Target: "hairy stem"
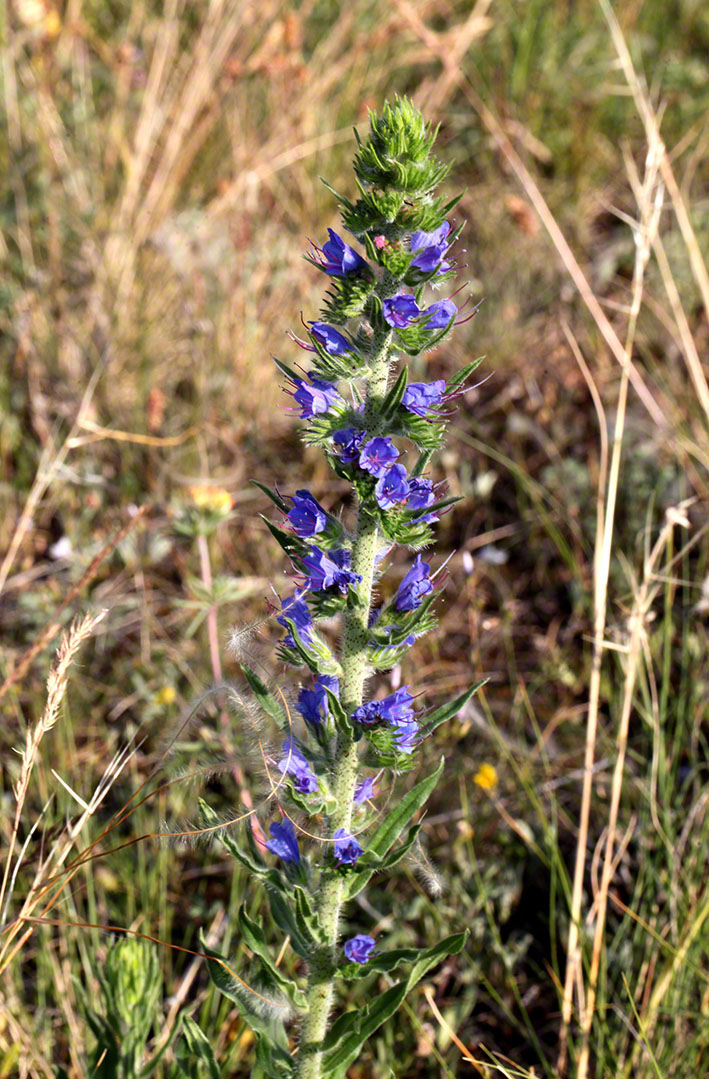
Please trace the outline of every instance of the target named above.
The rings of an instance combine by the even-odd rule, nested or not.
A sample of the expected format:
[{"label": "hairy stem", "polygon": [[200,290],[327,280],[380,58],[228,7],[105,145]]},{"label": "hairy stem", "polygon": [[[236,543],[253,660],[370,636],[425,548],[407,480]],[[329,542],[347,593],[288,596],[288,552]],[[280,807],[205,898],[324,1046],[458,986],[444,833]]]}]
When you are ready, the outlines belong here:
[{"label": "hairy stem", "polygon": [[[333,996],[339,919],[345,891],[345,879],[333,870],[324,870],[319,891],[318,922],[323,938],[323,944],[315,949],[311,958],[306,997],[308,1009],[303,1021],[296,1073],[299,1079],[322,1079],[322,1042],[327,1030]],[[379,541],[377,523],[360,505],[352,552],[352,570],[363,578],[358,590],[362,601],[345,614],[341,662],[343,673],[341,681],[341,698],[344,710],[350,715],[362,702],[367,666],[367,640],[375,562]],[[333,791],[338,807],[329,819],[330,835],[339,828],[350,829],[358,767],[358,746],[349,731],[339,734],[333,777]],[[389,350],[393,334],[387,329],[374,341],[364,418],[369,436],[377,435],[379,408],[387,390],[389,367]]]}]

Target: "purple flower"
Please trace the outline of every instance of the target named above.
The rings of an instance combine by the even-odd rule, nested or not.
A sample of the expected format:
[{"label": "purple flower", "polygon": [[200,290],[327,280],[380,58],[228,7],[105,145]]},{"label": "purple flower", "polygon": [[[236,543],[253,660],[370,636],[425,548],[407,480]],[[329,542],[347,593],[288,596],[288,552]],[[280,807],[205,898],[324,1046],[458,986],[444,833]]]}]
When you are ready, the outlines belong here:
[{"label": "purple flower", "polygon": [[419,607],[424,597],[432,592],[433,586],[430,580],[430,564],[423,561],[422,556],[418,554],[413,564],[404,577],[394,597],[394,605],[398,611],[412,611]]},{"label": "purple flower", "polygon": [[406,501],[409,493],[409,482],[406,477],[406,468],[402,465],[392,465],[379,480],[375,489],[375,497],[378,504],[382,509],[387,510],[399,503]]},{"label": "purple flower", "polygon": [[370,958],[376,942],[370,936],[363,934],[359,934],[347,940],[344,944],[344,951],[348,960],[362,965],[366,963]]},{"label": "purple flower", "polygon": [[365,436],[365,432],[354,428],[345,428],[335,432],[333,436],[333,441],[339,456],[343,463],[349,463],[354,461],[358,458],[361,444]]},{"label": "purple flower", "polygon": [[352,350],[352,346],[346,338],[334,328],[323,322],[315,321],[310,323],[311,328],[310,333],[317,343],[330,355],[341,355]]},{"label": "purple flower", "polygon": [[358,805],[362,804],[375,796],[374,785],[374,778],[367,777],[356,787],[353,799],[353,804]]},{"label": "purple flower", "polygon": [[346,549],[335,550],[327,553],[316,547],[311,547],[309,554],[300,559],[307,576],[306,583],[307,588],[314,591],[320,591],[335,587],[345,594],[350,586],[361,581],[362,577],[349,569],[352,554]]},{"label": "purple flower", "polygon": [[311,493],[305,489],[300,489],[292,499],[293,504],[286,516],[295,534],[302,537],[309,537],[317,534],[325,530],[328,518],[326,513]]},{"label": "purple flower", "polygon": [[394,693],[379,700],[367,702],[356,709],[352,715],[353,720],[365,726],[369,726],[379,721],[384,721],[390,726],[397,726],[413,719],[413,710],[411,706],[414,699],[409,692],[409,686],[402,686]]},{"label": "purple flower", "polygon": [[338,828],[334,834],[334,857],[336,862],[340,865],[345,866],[349,865],[354,866],[359,858],[363,853],[363,849],[355,838],[343,828]]},{"label": "purple flower", "polygon": [[283,752],[287,755],[278,765],[279,770],[283,775],[290,774],[294,776],[294,784],[297,791],[303,794],[312,793],[318,789],[318,780],[310,768],[307,760],[291,739],[287,739],[282,746]]},{"label": "purple flower", "polygon": [[[436,498],[431,481],[426,479],[414,477],[409,480],[409,494],[407,502],[407,508],[412,511],[423,509],[435,502]],[[428,523],[436,521],[440,518],[436,513],[431,513],[417,516],[417,522]]]},{"label": "purple flower", "polygon": [[404,328],[419,316],[421,312],[414,297],[410,294],[400,293],[383,301],[383,317],[388,324],[395,328]]},{"label": "purple flower", "polygon": [[384,698],[378,702],[383,717],[391,726],[413,718],[413,710],[411,706],[414,700],[413,696],[409,691],[408,685],[400,687],[392,694]]},{"label": "purple flower", "polygon": [[270,827],[270,833],[273,838],[266,843],[267,850],[287,862],[300,863],[300,854],[294,828],[289,819],[282,822],[273,822]]},{"label": "purple flower", "polygon": [[391,724],[395,728],[394,742],[396,747],[400,752],[407,753],[411,753],[417,744],[419,731],[418,725],[414,719]]},{"label": "purple flower", "polygon": [[336,677],[322,674],[317,676],[313,687],[301,689],[296,707],[306,721],[316,727],[327,720],[329,715],[329,702],[326,687],[336,694],[339,694],[339,682]]},{"label": "purple flower", "polygon": [[310,376],[310,386],[304,380],[298,379],[294,380],[297,388],[293,394],[295,401],[301,406],[300,419],[306,419],[318,414],[326,414],[333,408],[345,402],[333,384],[314,377]]},{"label": "purple flower", "polygon": [[441,403],[446,387],[445,380],[437,380],[430,383],[410,383],[407,387],[402,398],[402,405],[409,411],[425,418],[429,409]]},{"label": "purple flower", "polygon": [[444,272],[449,268],[449,264],[442,262],[448,248],[446,238],[450,231],[450,224],[446,221],[436,230],[432,232],[417,231],[412,234],[410,244],[411,252],[419,252],[412,261],[411,266],[417,268],[424,273],[430,273],[439,267],[439,272]]},{"label": "purple flower", "polygon": [[328,273],[334,276],[343,276],[361,269],[368,269],[367,263],[350,245],[346,244],[336,232],[328,228],[329,240],[323,245],[322,250],[325,260],[322,264],[323,269]]},{"label": "purple flower", "polygon": [[286,618],[294,623],[300,637],[305,644],[309,643],[312,639],[313,620],[306,602],[301,598],[305,593],[305,589],[296,589],[295,594],[282,604],[282,614],[275,620],[288,631],[283,643],[290,647],[295,647],[295,642],[291,632],[287,625]]},{"label": "purple flower", "polygon": [[399,451],[389,437],[376,437],[369,440],[361,449],[359,457],[359,465],[363,469],[376,477],[382,476],[388,468],[399,456]]},{"label": "purple flower", "polygon": [[442,329],[448,326],[450,322],[457,314],[457,308],[450,299],[444,299],[433,304],[428,308],[422,312],[422,321],[428,317],[428,321],[425,324],[425,330],[431,330]]}]

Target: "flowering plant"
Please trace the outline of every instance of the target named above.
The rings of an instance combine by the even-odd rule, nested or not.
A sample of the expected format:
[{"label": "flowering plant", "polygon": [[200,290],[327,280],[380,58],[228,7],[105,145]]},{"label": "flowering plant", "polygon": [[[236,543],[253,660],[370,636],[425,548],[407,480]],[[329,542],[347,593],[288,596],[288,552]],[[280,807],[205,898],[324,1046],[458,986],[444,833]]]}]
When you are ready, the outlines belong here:
[{"label": "flowering plant", "polygon": [[[235,857],[265,883],[274,921],[307,964],[307,980],[300,986],[284,975],[271,956],[261,930],[242,908],[239,927],[260,968],[260,993],[253,993],[227,976],[222,958],[208,949],[210,972],[217,986],[236,1003],[258,1037],[256,1077],[343,1078],[367,1038],[396,1011],[413,985],[440,959],[463,948],[464,933],[455,933],[429,948],[390,950],[367,934],[346,931],[345,903],[362,890],[373,875],[397,864],[416,843],[420,825],[412,821],[437,784],[444,762],[394,802],[378,798],[377,783],[384,769],[396,774],[414,768],[418,746],[470,699],[480,683],[433,712],[420,709],[408,684],[381,696],[369,680],[399,663],[417,638],[435,627],[435,573],[418,553],[394,594],[373,608],[373,589],[397,543],[417,551],[432,542],[432,525],[453,501],[425,475],[432,455],[443,441],[450,402],[480,361],[471,362],[451,379],[411,383],[399,357],[430,352],[451,330],[459,314],[452,298],[426,304],[426,287],[446,285],[455,275],[454,245],[459,233],[447,219],[459,199],[446,202],[433,193],[449,170],[431,154],[436,135],[408,99],[398,99],[370,118],[370,136],[358,142],[354,165],[360,196],[356,203],[338,195],[344,228],[364,250],[362,254],[331,229],[323,247],[313,246],[306,259],[330,280],[320,319],[306,324],[308,341],[297,341],[313,358],[306,377],[276,360],[303,421],[305,443],[321,447],[334,473],[353,488],[357,513],[351,523],[325,509],[308,489],[284,496],[259,484],[283,516],[266,524],[294,567],[295,588],[281,603],[276,619],[286,632],[277,648],[281,661],[305,672],[295,707],[303,722],[301,727],[251,668],[242,669],[263,710],[283,727],[282,758],[275,764],[281,780],[272,785],[279,812],[262,851],[248,830],[246,850],[229,835],[222,838]],[[409,967],[386,991],[329,1024],[338,979],[361,978],[373,970],[388,975],[404,965]],[[286,999],[301,1021],[298,1051],[291,1055],[281,1005]],[[342,619],[342,641],[336,649],[318,623],[337,615]],[[214,813],[203,804],[204,823],[214,826]]]}]

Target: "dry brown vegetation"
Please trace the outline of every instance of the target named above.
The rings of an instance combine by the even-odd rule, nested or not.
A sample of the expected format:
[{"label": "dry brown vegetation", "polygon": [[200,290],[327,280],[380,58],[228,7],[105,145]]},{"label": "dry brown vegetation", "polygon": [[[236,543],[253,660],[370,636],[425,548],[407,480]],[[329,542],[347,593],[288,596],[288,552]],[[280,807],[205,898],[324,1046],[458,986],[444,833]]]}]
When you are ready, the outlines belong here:
[{"label": "dry brown vegetation", "polygon": [[[408,92],[440,131],[439,155],[455,161],[449,193],[462,189],[468,288],[481,311],[427,361],[426,378],[442,377],[481,353],[485,380],[463,398],[436,475],[464,498],[440,524],[436,558],[451,558],[439,634],[418,645],[408,673],[432,704],[487,676],[485,691],[425,752],[448,757],[447,776],[423,830],[446,891],[433,903],[413,865],[368,892],[366,918],[399,945],[469,925],[473,944],[425,984],[350,1076],[562,1075],[687,1077],[705,1074],[709,1050],[707,940],[707,508],[709,504],[707,44],[701,6],[688,1],[617,4],[408,0],[351,4],[168,0],[19,0],[4,9],[0,385],[0,594],[5,926],[0,962],[8,960],[0,1021],[0,1075],[86,1076],[93,1043],[81,1013],[106,950],[108,934],[68,923],[113,924],[195,950],[202,925],[241,971],[247,962],[228,918],[246,881],[217,848],[171,848],[150,838],[67,871],[151,774],[179,720],[220,676],[209,637],[216,620],[224,679],[240,679],[225,646],[230,625],[258,627],[248,646],[267,658],[267,596],[285,568],[259,517],[266,499],[248,480],[313,489],[329,508],[343,491],[316,453],[301,447],[270,356],[293,357],[286,331],[317,312],[322,282],[299,256],[336,218],[336,205],[317,177],[350,194],[351,127],[394,92]],[[200,1021],[230,1077],[249,1075],[250,1043],[235,1012],[216,999],[198,960],[160,948],[168,1030],[183,1002]],[[227,772],[212,769],[208,797],[221,813],[235,806],[234,782],[256,797],[266,784],[253,746],[208,699],[174,761],[175,770],[237,753]],[[143,803],[94,852],[195,818],[196,786],[181,782]],[[203,553],[176,533],[175,521],[196,483],[228,489],[235,508]],[[60,647],[63,702],[44,723],[45,686],[62,630],[74,616],[106,609],[64,682],[78,630]],[[46,926],[16,920],[27,907],[50,880],[60,886]],[[494,763],[500,781],[488,792],[471,780],[483,762]],[[156,1018],[154,1046],[166,1036],[162,1010]]]}]

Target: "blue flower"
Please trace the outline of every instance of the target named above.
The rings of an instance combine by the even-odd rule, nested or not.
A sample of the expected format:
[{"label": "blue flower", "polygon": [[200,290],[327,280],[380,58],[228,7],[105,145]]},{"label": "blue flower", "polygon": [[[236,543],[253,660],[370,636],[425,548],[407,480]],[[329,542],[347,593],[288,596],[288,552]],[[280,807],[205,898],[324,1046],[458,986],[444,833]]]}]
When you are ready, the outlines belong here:
[{"label": "blue flower", "polygon": [[365,436],[365,432],[354,428],[345,428],[335,432],[333,436],[333,441],[339,456],[343,463],[349,463],[355,461],[359,456],[361,444]]},{"label": "blue flower", "polygon": [[375,940],[369,936],[364,934],[358,934],[345,942],[343,947],[345,954],[348,960],[362,965],[368,961],[376,944]]},{"label": "blue flower", "polygon": [[306,588],[315,591],[322,591],[336,586],[344,595],[350,586],[359,583],[362,579],[361,575],[357,574],[350,570],[351,552],[346,549],[333,550],[327,553],[316,547],[311,547],[309,554],[299,559],[307,575],[306,582]]},{"label": "blue flower", "polygon": [[286,740],[281,747],[286,755],[285,759],[279,762],[278,766],[279,770],[283,775],[290,774],[294,776],[294,784],[297,791],[303,794],[312,793],[318,789],[318,780],[310,768],[308,762],[291,738]]},{"label": "blue flower", "polygon": [[375,796],[374,785],[374,778],[367,777],[356,787],[353,799],[353,804],[358,805],[362,804]]},{"label": "blue flower", "polygon": [[[423,509],[435,502],[436,498],[431,480],[415,477],[409,480],[409,495],[407,501],[407,508],[412,511]],[[416,516],[417,522],[428,523],[439,520],[438,514],[433,513]]]},{"label": "blue flower", "polygon": [[313,620],[307,604],[302,598],[305,593],[305,589],[296,589],[295,594],[282,604],[282,614],[275,620],[288,631],[283,643],[290,647],[295,647],[295,642],[291,632],[287,625],[286,618],[293,622],[302,641],[307,644],[312,640]]},{"label": "blue flower", "polygon": [[393,465],[380,478],[375,489],[375,497],[380,508],[387,510],[392,508],[397,504],[406,501],[409,493],[409,482],[406,477],[406,468],[402,465]]},{"label": "blue flower", "polygon": [[394,741],[396,747],[400,752],[407,753],[411,753],[415,747],[418,741],[419,729],[418,725],[414,719],[391,724],[395,728]]},{"label": "blue flower", "polygon": [[314,321],[310,323],[311,328],[310,332],[315,341],[330,355],[340,355],[353,350],[350,342],[340,333],[334,328],[323,322],[318,321]]},{"label": "blue flower", "polygon": [[437,380],[430,383],[409,383],[402,398],[402,406],[413,413],[425,418],[429,409],[441,403],[446,387],[445,380]]},{"label": "blue flower", "polygon": [[295,379],[296,389],[293,394],[294,399],[302,407],[299,414],[301,419],[307,419],[319,414],[325,414],[339,405],[343,405],[344,401],[334,385],[309,375],[311,385],[300,379]]},{"label": "blue flower", "polygon": [[324,531],[327,526],[328,517],[326,513],[311,493],[305,489],[300,489],[292,499],[293,505],[287,514],[287,518],[294,532],[300,537],[309,537]]},{"label": "blue flower", "polygon": [[336,677],[321,674],[318,675],[312,688],[304,688],[300,691],[296,708],[307,722],[317,727],[329,718],[329,703],[326,688],[331,690],[334,694],[339,694],[339,682]]},{"label": "blue flower", "polygon": [[411,294],[400,293],[383,301],[383,316],[387,324],[395,328],[404,328],[419,316],[421,312],[415,299]]},{"label": "blue flower", "polygon": [[390,726],[395,726],[412,720],[414,714],[412,706],[414,698],[409,692],[409,686],[402,686],[394,693],[379,700],[368,702],[360,706],[353,712],[352,717],[354,721],[366,726],[370,726],[379,721],[384,721]]},{"label": "blue flower", "polygon": [[273,838],[266,843],[267,850],[287,862],[300,863],[300,853],[293,825],[288,819],[281,822],[273,822],[270,827],[270,833]]},{"label": "blue flower", "polygon": [[450,268],[450,264],[442,262],[449,246],[446,239],[450,231],[450,224],[446,221],[436,230],[432,232],[417,231],[412,234],[410,244],[411,252],[419,252],[410,264],[424,273],[430,273],[438,268],[440,274]]},{"label": "blue flower", "polygon": [[442,329],[446,327],[457,314],[457,308],[453,302],[448,299],[444,299],[433,304],[428,308],[422,312],[422,320],[429,319],[425,324],[425,330],[431,330]]},{"label": "blue flower", "polygon": [[412,611],[419,607],[424,597],[432,592],[433,586],[430,580],[430,564],[423,561],[422,556],[418,554],[413,564],[404,577],[394,597],[394,605],[398,611]]},{"label": "blue flower", "polygon": [[334,855],[335,861],[340,865],[345,866],[349,865],[354,866],[359,858],[363,853],[363,849],[355,838],[343,828],[338,828],[334,834]]},{"label": "blue flower", "polygon": [[328,228],[329,240],[323,245],[322,250],[325,260],[322,264],[323,269],[328,273],[334,276],[343,276],[361,269],[368,269],[368,265],[364,259],[333,230]]},{"label": "blue flower", "polygon": [[399,457],[400,453],[389,437],[376,437],[371,439],[361,448],[359,456],[359,464],[361,468],[376,477],[382,476],[393,462]]}]

